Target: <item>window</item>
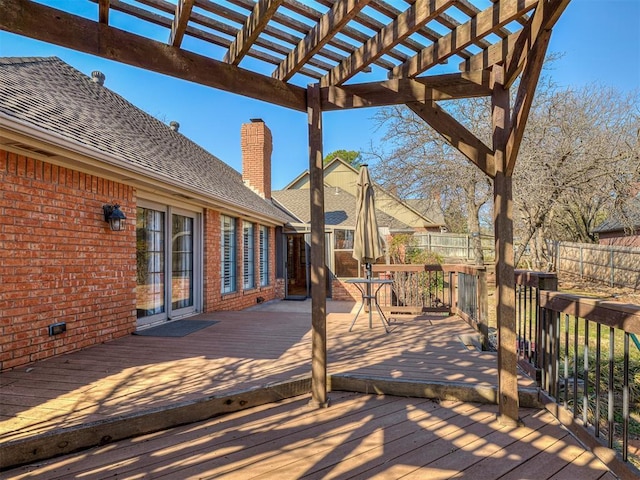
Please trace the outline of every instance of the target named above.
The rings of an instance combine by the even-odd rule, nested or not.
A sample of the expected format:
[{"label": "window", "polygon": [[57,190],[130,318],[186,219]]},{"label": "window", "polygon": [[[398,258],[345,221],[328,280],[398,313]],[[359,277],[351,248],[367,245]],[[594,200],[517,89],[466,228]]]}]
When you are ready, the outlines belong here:
[{"label": "window", "polygon": [[252,223],[247,222],[243,222],[243,289],[250,289],[255,288],[255,264],[254,231],[254,227]]},{"label": "window", "polygon": [[264,226],[259,226],[259,251],[260,273],[260,286],[267,286],[269,283],[269,231],[268,227]]},{"label": "window", "polygon": [[228,293],[236,291],[236,230],[234,218],[222,215],[221,218],[221,293]]},{"label": "window", "polygon": [[338,277],[358,277],[359,275],[358,261],[352,257],[353,253],[354,239],[354,230],[334,230],[334,247],[335,275]]}]

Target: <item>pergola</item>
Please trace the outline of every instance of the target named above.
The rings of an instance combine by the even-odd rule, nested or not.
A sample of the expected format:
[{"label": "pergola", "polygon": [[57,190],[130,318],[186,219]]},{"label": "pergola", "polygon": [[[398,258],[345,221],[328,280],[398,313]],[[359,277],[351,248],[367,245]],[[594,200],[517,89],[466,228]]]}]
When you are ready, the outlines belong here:
[{"label": "pergola", "polygon": [[[307,113],[309,133],[309,165],[311,181],[312,405],[327,406],[326,319],[322,129],[322,111],[405,104],[493,180],[495,232],[498,342],[498,386],[500,419],[505,423],[518,422],[518,408],[512,208],[512,175],[552,28],[571,0],[176,0],[87,0],[95,14],[90,18],[75,15],[79,2],[58,2],[55,9],[30,0],[0,0],[0,26],[3,30]],[[486,145],[442,108],[439,102],[482,96],[491,97],[492,145]],[[514,105],[510,105],[510,88],[519,77]],[[450,73],[442,73],[448,63]]]}]

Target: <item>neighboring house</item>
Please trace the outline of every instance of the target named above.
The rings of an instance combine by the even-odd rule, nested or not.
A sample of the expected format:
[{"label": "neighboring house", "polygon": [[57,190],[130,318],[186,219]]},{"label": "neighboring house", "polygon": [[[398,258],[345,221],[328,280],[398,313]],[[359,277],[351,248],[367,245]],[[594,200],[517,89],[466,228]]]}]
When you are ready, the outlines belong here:
[{"label": "neighboring house", "polygon": [[[353,249],[353,236],[356,220],[356,202],[358,170],[338,157],[324,165],[324,183],[327,266],[331,282],[328,286],[327,294],[335,299],[352,298],[354,290],[341,280],[363,276],[363,266],[352,257]],[[298,223],[287,224],[286,235],[287,254],[286,273],[286,293],[288,297],[305,296],[309,295],[308,249],[307,245],[310,226],[309,171],[304,171],[282,190],[273,192],[273,197],[277,204],[290,215],[298,219]],[[417,232],[440,231],[441,224],[434,222],[419,211],[377,185],[374,185],[375,193],[377,218],[382,237],[386,242],[392,236],[398,234],[412,234]],[[378,262],[385,263],[388,259],[382,257]]]},{"label": "neighboring house", "polygon": [[[123,336],[145,326],[202,312],[243,308],[282,295],[283,281],[276,278],[276,237],[289,218],[270,201],[270,151],[263,148],[271,143],[269,130],[260,119],[242,126],[243,176],[181,134],[175,121],[168,127],[103,86],[104,76],[97,71],[89,78],[57,58],[0,58],[0,257],[0,369],[7,369]],[[103,206],[117,203],[126,217],[123,231],[113,231],[105,220]]]},{"label": "neighboring house", "polygon": [[[391,192],[374,183],[376,208],[382,211],[418,232],[430,231],[439,233],[444,226],[444,220],[441,213],[434,214],[434,209],[425,212],[424,202],[415,203],[418,208],[406,201],[402,200]],[[338,187],[355,196],[357,191],[358,170],[340,158],[336,157],[324,165],[324,180],[326,193],[333,187]],[[309,189],[309,173],[307,169],[286,186],[283,190],[300,189]]]},{"label": "neighboring house", "polygon": [[608,245],[634,247],[640,247],[640,194],[637,194],[634,198],[630,200],[626,206],[624,214],[627,217],[623,219],[618,216],[612,216],[606,219],[592,231],[598,234],[599,244],[604,245]]}]

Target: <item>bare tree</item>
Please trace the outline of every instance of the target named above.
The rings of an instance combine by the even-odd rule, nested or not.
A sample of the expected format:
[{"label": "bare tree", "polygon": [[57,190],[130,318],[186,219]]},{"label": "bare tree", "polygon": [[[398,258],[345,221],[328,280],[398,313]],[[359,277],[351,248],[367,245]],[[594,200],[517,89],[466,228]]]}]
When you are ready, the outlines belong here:
[{"label": "bare tree", "polygon": [[[518,265],[527,246],[532,253],[532,268],[550,269],[550,256],[547,251],[547,240],[596,241],[592,230],[608,215],[614,214],[623,220],[630,217],[627,199],[638,193],[640,182],[640,131],[639,92],[624,94],[614,89],[594,84],[578,89],[560,88],[546,75],[539,83],[514,171],[514,234],[518,247],[515,260]],[[372,148],[368,155],[377,159],[376,177],[384,186],[395,188],[400,196],[406,198],[429,198],[441,207],[449,230],[471,232],[477,253],[476,262],[483,261],[479,235],[484,213],[489,214],[492,195],[492,185],[490,180],[408,108],[400,106],[381,109],[375,117],[380,128],[386,129],[382,145]],[[490,107],[488,99],[467,99],[462,101],[442,102],[442,106],[487,145],[491,145],[490,123],[486,121]]]},{"label": "bare tree", "polygon": [[[428,199],[442,209],[449,231],[462,232],[472,233],[476,263],[484,263],[480,234],[480,228],[483,210],[488,216],[487,204],[492,198],[492,186],[490,178],[485,175],[409,109],[403,106],[395,106],[379,110],[375,117],[379,127],[386,130],[381,146],[375,146],[367,153],[368,159],[376,161],[376,180],[386,187],[394,189],[401,198],[417,198]],[[449,102],[445,107],[480,138],[491,138],[488,131],[479,131],[479,126],[485,125],[490,107],[485,99],[473,99],[462,102]]]},{"label": "bare tree", "polygon": [[638,165],[633,166],[633,149],[637,142],[637,135],[630,136],[638,126],[634,109],[638,103],[632,94],[624,95],[612,89],[597,85],[590,85],[580,89],[561,89],[549,82],[541,85],[531,112],[514,174],[514,202],[518,214],[516,220],[516,235],[522,248],[518,250],[517,263],[527,245],[531,247],[533,267],[537,269],[548,268],[549,262],[545,239],[594,242],[592,230],[608,213],[616,209],[616,202],[623,198],[637,175]]}]

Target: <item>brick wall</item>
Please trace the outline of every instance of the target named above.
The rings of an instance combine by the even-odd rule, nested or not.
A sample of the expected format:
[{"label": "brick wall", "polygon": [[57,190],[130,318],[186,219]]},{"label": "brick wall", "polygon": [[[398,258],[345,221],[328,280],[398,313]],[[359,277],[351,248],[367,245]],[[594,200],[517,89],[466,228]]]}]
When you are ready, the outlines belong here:
[{"label": "brick wall", "polygon": [[241,125],[242,174],[243,181],[251,188],[262,196],[267,199],[271,199],[271,170],[272,136],[270,130],[262,120],[255,120],[250,123]]},{"label": "brick wall", "polygon": [[276,253],[275,246],[275,228],[269,228],[269,261],[270,265],[269,278],[269,285],[263,287],[259,286],[259,224],[254,223],[255,267],[256,288],[243,290],[242,265],[242,221],[236,218],[236,292],[221,294],[221,276],[220,265],[221,245],[220,212],[206,209],[204,217],[204,228],[205,246],[204,257],[205,261],[204,276],[204,312],[240,310],[257,304],[259,298],[265,301],[281,298],[276,291],[275,262]]},{"label": "brick wall", "polygon": [[[135,254],[135,193],[133,188],[97,177],[0,150],[0,370],[8,369],[127,335],[135,329],[136,316],[135,305],[136,267]],[[102,205],[117,200],[128,219],[126,231],[112,232],[103,218]],[[48,325],[66,321],[67,332],[49,337]]]},{"label": "brick wall", "polygon": [[338,278],[333,277],[332,282],[332,300],[337,301],[361,301],[361,294],[357,288],[357,287],[352,284],[345,283]]}]

